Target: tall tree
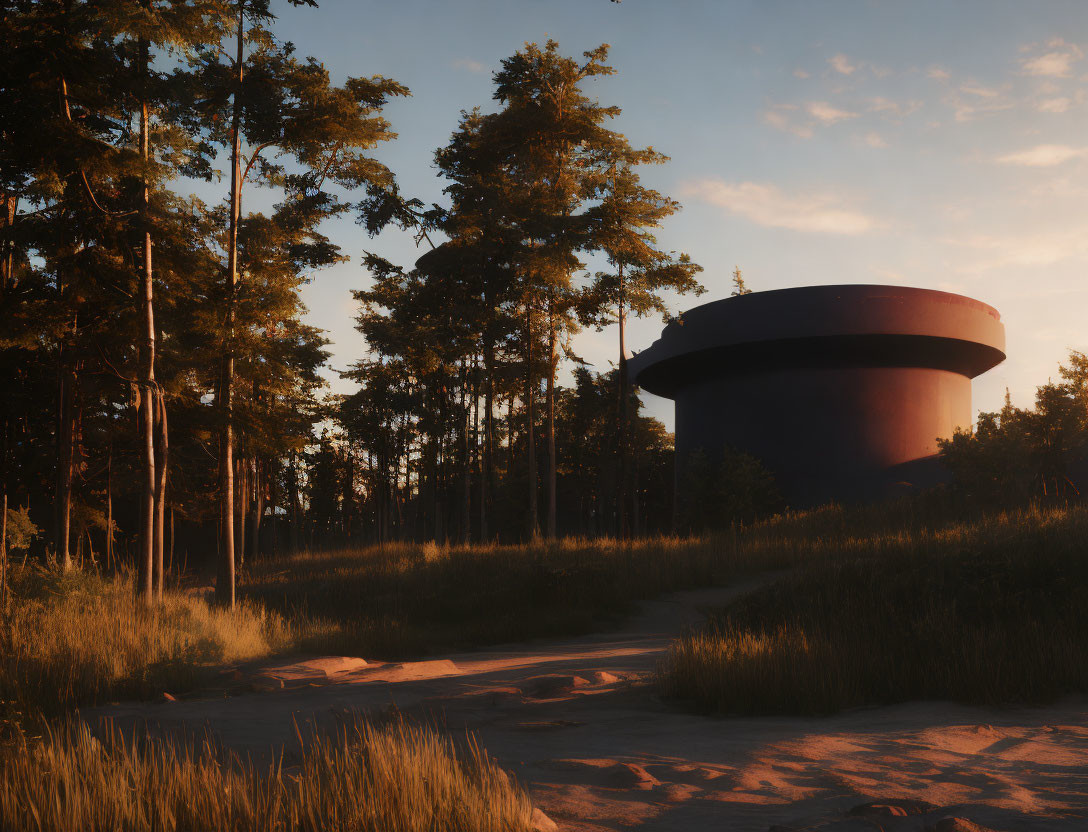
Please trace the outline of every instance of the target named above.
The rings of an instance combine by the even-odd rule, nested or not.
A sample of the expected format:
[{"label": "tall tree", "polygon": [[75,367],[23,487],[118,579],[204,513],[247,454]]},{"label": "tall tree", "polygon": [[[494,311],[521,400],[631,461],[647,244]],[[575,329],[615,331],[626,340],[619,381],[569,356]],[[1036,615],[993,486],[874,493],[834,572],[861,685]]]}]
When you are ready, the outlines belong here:
[{"label": "tall tree", "polygon": [[[239,234],[243,188],[251,175],[262,184],[278,188],[323,219],[350,209],[355,204],[338,199],[329,186],[348,191],[364,188],[372,194],[393,189],[392,173],[366,154],[378,144],[395,137],[379,112],[390,97],[409,94],[405,87],[382,77],[348,79],[343,86],[332,86],[327,70],[315,59],[297,60],[290,45],[276,40],[268,25],[272,18],[268,0],[237,0],[233,59],[224,65],[221,50],[204,50],[198,62],[208,92],[200,107],[210,141],[229,149],[231,172],[227,234],[224,242],[226,295],[224,314],[222,371],[217,387],[220,424],[221,553],[217,593],[221,602],[233,607],[235,595],[234,472],[235,418],[235,320],[241,274],[239,267]],[[307,0],[292,0],[294,5],[317,5]]]},{"label": "tall tree", "polygon": [[[616,442],[620,466],[617,501],[617,533],[624,538],[629,534],[628,510],[637,507],[630,500],[630,399],[628,392],[626,322],[629,312],[639,317],[655,312],[667,317],[665,292],[701,294],[704,290],[695,277],[702,268],[691,262],[689,255],[660,251],[652,231],[681,208],[679,203],[641,185],[639,175],[630,163],[608,169],[596,183],[602,198],[591,212],[596,226],[597,243],[607,256],[613,270],[598,273],[585,298],[582,315],[599,326],[614,321],[618,324],[619,347],[617,381],[618,432]],[[668,158],[647,149],[638,159],[642,163],[664,163]]]}]

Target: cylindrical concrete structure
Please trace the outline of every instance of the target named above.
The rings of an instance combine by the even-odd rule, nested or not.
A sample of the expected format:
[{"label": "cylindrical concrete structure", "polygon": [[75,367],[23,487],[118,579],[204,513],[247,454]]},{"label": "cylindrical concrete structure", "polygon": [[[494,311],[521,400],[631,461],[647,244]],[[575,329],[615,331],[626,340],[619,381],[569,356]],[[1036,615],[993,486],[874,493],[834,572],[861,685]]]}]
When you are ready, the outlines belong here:
[{"label": "cylindrical concrete structure", "polygon": [[852,500],[883,496],[905,482],[921,486],[935,480],[937,441],[973,424],[970,380],[1004,360],[1004,329],[997,311],[982,302],[947,292],[879,285],[812,286],[748,294],[697,306],[666,327],[659,340],[627,361],[631,378],[645,390],[675,400],[678,485],[683,492],[683,463],[698,448],[712,459],[727,445],[759,457],[775,475],[780,487],[794,505],[810,505],[829,500]]}]

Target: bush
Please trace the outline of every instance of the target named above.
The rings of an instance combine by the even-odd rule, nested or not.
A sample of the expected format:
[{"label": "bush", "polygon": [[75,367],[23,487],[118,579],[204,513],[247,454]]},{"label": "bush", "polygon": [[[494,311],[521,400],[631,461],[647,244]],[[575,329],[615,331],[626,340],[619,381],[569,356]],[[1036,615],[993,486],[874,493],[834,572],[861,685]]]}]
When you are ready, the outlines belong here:
[{"label": "bush", "polygon": [[755,457],[725,446],[718,460],[714,463],[701,448],[689,455],[683,464],[678,485],[680,496],[679,526],[684,530],[697,533],[729,529],[734,524],[748,524],[768,516],[781,509],[783,501],[772,476],[760,460]]}]

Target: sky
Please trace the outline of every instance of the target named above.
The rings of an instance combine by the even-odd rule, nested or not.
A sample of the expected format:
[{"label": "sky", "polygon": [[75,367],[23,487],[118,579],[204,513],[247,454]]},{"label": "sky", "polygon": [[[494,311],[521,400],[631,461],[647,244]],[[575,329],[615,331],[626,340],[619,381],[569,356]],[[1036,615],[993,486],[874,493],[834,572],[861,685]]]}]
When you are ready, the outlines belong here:
[{"label": "sky", "polygon": [[[585,86],[601,103],[623,108],[611,126],[638,146],[650,145],[672,158],[668,165],[643,171],[643,183],[678,199],[685,206],[657,234],[663,249],[686,252],[703,267],[704,296],[669,298],[673,313],[729,295],[735,265],[753,291],[830,283],[897,284],[963,293],[997,307],[1006,326],[1008,360],[974,382],[975,410],[999,410],[1007,387],[1016,405],[1026,406],[1072,348],[1088,352],[1088,3],[1068,2],[813,0],[408,0],[323,0],[319,9],[296,8],[279,1],[276,32],[325,64],[334,79],[375,74],[397,79],[413,92],[384,110],[399,138],[374,152],[396,175],[403,191],[428,203],[444,201],[432,154],[449,140],[462,109],[493,109],[491,74],[526,41],[557,40],[563,53],[574,56],[607,42],[616,74]],[[354,304],[350,292],[370,283],[359,256],[369,250],[408,267],[421,253],[408,234],[391,229],[373,240],[348,219],[325,229],[352,261],[318,272],[304,291],[310,320],[332,339],[331,385],[339,393],[351,388],[334,373],[365,354],[365,341],[353,330]],[[572,349],[599,370],[616,361],[617,334],[614,328],[575,335]],[[635,351],[647,347],[661,332],[661,320],[632,320],[627,342]],[[643,393],[648,412],[672,426],[672,402]]]}]

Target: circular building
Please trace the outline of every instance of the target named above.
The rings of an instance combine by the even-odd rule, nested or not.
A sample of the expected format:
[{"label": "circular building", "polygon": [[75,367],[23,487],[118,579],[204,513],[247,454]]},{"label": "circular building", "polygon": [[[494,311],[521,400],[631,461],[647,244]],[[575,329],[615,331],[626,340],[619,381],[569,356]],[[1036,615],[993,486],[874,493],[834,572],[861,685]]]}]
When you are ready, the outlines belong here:
[{"label": "circular building", "polygon": [[760,458],[774,474],[781,490],[793,505],[876,498],[906,487],[932,484],[942,478],[936,460],[937,440],[972,426],[971,380],[1004,360],[1004,329],[997,310],[972,298],[939,291],[880,285],[831,285],[751,293],[697,306],[666,326],[659,340],[627,361],[631,377],[643,390],[675,400],[678,491],[683,494],[684,462],[699,449],[712,461],[727,445]]}]

